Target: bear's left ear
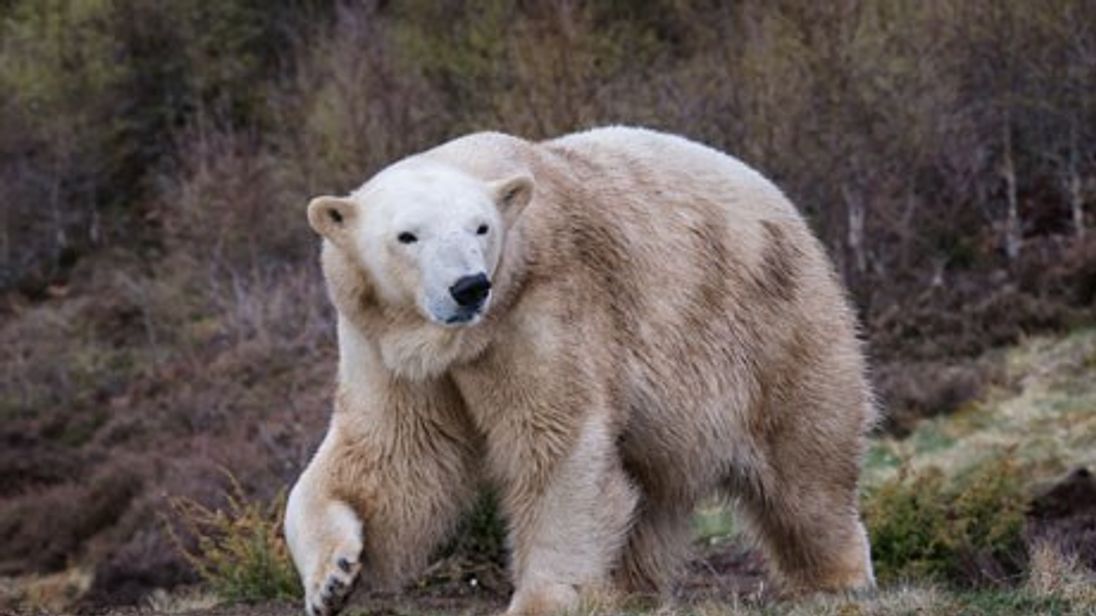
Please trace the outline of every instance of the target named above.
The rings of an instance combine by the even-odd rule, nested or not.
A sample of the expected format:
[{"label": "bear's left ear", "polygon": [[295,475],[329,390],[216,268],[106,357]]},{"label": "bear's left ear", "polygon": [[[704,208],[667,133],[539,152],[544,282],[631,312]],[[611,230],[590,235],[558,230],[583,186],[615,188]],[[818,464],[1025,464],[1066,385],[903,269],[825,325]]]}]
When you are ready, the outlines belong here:
[{"label": "bear's left ear", "polygon": [[534,188],[534,181],[528,174],[519,174],[509,178],[492,182],[489,186],[501,213],[508,219],[512,221],[532,199]]}]

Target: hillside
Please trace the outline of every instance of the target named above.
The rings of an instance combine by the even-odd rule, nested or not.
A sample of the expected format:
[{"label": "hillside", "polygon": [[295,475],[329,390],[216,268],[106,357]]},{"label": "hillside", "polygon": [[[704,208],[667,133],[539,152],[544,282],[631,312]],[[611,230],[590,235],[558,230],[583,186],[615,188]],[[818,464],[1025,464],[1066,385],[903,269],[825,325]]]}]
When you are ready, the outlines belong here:
[{"label": "hillside", "polygon": [[[1012,469],[1015,475],[1005,488],[984,493],[971,514],[1005,518],[1010,510],[1020,514],[1015,538],[1024,564],[1011,578],[964,590],[978,577],[943,578],[909,577],[910,571],[887,570],[894,561],[876,559],[882,586],[877,596],[858,598],[822,598],[779,604],[766,591],[760,560],[735,533],[732,510],[715,503],[699,512],[696,521],[696,555],[679,594],[680,609],[667,613],[714,614],[965,614],[1086,614],[1096,610],[1096,533],[1096,481],[1072,471],[1096,466],[1096,329],[1083,329],[1065,336],[1036,336],[1015,347],[995,350],[976,361],[996,365],[995,379],[982,396],[950,414],[926,420],[904,438],[881,435],[873,441],[864,479],[865,508],[877,551],[891,548],[881,542],[896,538],[889,528],[906,523],[893,500],[878,501],[881,490],[899,488],[899,499],[915,497],[919,487],[909,479],[938,468],[945,485],[964,485],[965,494],[976,494],[979,483],[964,483],[972,471],[989,464],[994,474]],[[466,551],[440,560],[414,589],[402,596],[358,596],[349,614],[488,613],[502,606],[507,586],[498,567]],[[201,586],[158,591],[141,603],[154,613],[219,614],[298,614],[296,603],[266,602],[250,607],[221,600]],[[87,571],[78,567],[58,576],[10,578],[0,588],[0,599],[10,605],[56,609],[66,605],[89,583]],[[473,524],[464,529],[481,537],[480,549],[496,531]],[[626,608],[632,613],[648,613],[641,601]],[[607,609],[607,604],[589,606],[592,611]]]},{"label": "hillside", "polygon": [[[280,600],[296,593],[273,512],[321,438],[328,417],[336,356],[333,319],[316,263],[318,240],[305,221],[304,206],[316,194],[343,194],[394,160],[472,131],[497,130],[536,140],[604,124],[640,125],[681,134],[734,154],[772,179],[802,211],[827,249],[860,317],[876,388],[887,414],[868,462],[865,498],[917,521],[913,530],[892,516],[880,536],[909,537],[878,556],[895,565],[889,592],[874,603],[757,607],[763,610],[884,610],[884,601],[1003,601],[1054,613],[1077,603],[1030,572],[1061,565],[1065,546],[1093,567],[1084,500],[1086,477],[1056,484],[1075,468],[1095,469],[1092,344],[1096,312],[1096,8],[1093,0],[761,1],[653,0],[523,1],[250,0],[2,0],[0,4],[0,608],[102,610],[150,605],[167,612],[214,601]],[[465,601],[494,605],[505,592],[498,518],[487,504],[473,515],[408,609]],[[727,536],[731,517],[716,503],[697,520],[702,553],[685,585],[749,604],[760,580],[758,557]],[[226,537],[253,541],[254,551],[226,549],[212,573],[202,537],[220,550]],[[945,520],[981,516],[984,503],[1005,522],[956,528]],[[1029,549],[1037,537],[1058,546],[1033,560]],[[1061,494],[1038,504],[1052,484]]]}]

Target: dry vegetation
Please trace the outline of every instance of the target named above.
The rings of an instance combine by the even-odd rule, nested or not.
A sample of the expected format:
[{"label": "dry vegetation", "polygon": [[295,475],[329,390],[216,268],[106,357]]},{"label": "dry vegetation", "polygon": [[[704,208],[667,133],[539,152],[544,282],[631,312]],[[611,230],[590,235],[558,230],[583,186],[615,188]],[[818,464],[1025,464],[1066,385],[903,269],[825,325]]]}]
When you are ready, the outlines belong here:
[{"label": "dry vegetation", "polygon": [[[283,513],[286,502],[284,491],[266,505],[249,500],[240,484],[229,474],[230,489],[226,494],[227,506],[222,509],[212,509],[192,499],[179,497],[170,500],[172,515],[167,521],[167,531],[176,547],[213,593],[223,601],[244,602],[273,599],[297,599],[301,596],[299,580],[288,553],[288,548],[282,537]],[[180,530],[175,529],[175,520],[179,520]]]},{"label": "dry vegetation", "polygon": [[[386,1],[0,0],[0,577],[0,604],[45,605],[78,597],[85,604],[173,601],[151,592],[201,581],[160,522],[174,498],[187,499],[191,521],[231,510],[260,517],[300,469],[324,429],[334,356],[332,323],[314,261],[316,244],[302,213],[309,195],[345,191],[393,159],[474,129],[500,129],[535,139],[605,123],[634,123],[678,132],[735,153],[775,179],[804,210],[829,248],[861,311],[890,421],[872,457],[868,510],[896,542],[877,556],[895,577],[935,575],[937,580],[850,607],[838,600],[781,608],[738,605],[735,592],[695,613],[892,613],[926,603],[988,614],[996,601],[1017,613],[1069,611],[1096,556],[1089,523],[1096,509],[1078,512],[1056,501],[1031,511],[1047,481],[1092,460],[1095,361],[1089,334],[1035,340],[1010,353],[1001,350],[1041,331],[1061,335],[1096,318],[1096,4],[1093,0],[765,1]],[[481,510],[429,577],[446,589],[474,574],[495,597],[506,585],[490,574],[500,548],[493,513]],[[961,469],[1005,463],[998,483],[964,479]],[[1084,477],[1058,486],[1071,504],[1087,485]],[[955,585],[1000,587],[988,596],[953,594]],[[200,555],[199,537],[183,533],[184,551]],[[915,519],[926,543],[913,545],[906,525]],[[1062,555],[1067,543],[1093,550]],[[239,478],[238,494],[221,469]]]}]

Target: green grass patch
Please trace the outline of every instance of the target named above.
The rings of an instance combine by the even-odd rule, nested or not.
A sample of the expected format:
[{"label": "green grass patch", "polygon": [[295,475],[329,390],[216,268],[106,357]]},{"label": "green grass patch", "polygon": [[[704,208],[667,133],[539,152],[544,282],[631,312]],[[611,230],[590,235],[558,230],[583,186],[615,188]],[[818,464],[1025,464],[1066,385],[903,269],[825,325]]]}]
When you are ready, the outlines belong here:
[{"label": "green grass patch", "polygon": [[695,513],[692,520],[694,541],[707,545],[713,545],[725,542],[735,535],[736,529],[733,511],[730,507],[719,504],[699,508]]},{"label": "green grass patch", "polygon": [[880,472],[899,468],[902,464],[902,459],[886,441],[873,441],[870,446],[864,461],[865,474],[875,474]]},{"label": "green grass patch", "polygon": [[1082,614],[1072,602],[1063,597],[1047,596],[1037,596],[1024,589],[1015,590],[983,590],[960,594],[956,598],[956,613],[970,616],[991,615],[1022,615],[1039,614],[1051,615]]},{"label": "green grass patch", "polygon": [[924,428],[917,431],[910,437],[913,449],[919,455],[947,449],[955,445],[956,440],[946,432],[946,428],[942,422],[935,421],[928,424],[926,424]]}]

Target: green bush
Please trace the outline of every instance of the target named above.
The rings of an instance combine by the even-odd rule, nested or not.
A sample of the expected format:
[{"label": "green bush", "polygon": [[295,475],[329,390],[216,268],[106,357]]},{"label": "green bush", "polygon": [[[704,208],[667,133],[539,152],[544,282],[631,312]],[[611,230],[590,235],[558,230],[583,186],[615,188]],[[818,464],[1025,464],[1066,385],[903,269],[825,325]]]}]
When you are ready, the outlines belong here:
[{"label": "green bush", "polygon": [[[230,486],[225,493],[227,508],[210,508],[191,499],[179,498],[171,500],[171,507],[182,531],[182,536],[174,526],[168,526],[168,532],[185,559],[220,598],[229,602],[280,599],[296,599],[300,597],[301,587],[281,531],[285,499],[284,491],[268,504],[248,500],[240,484],[229,474]],[[189,548],[183,536],[194,539],[197,547]]]},{"label": "green bush", "polygon": [[1019,465],[1006,454],[977,465],[950,479],[938,467],[916,472],[904,470],[897,476],[866,495],[863,508],[871,539],[873,556],[879,579],[885,582],[908,578],[956,581],[964,585],[1002,584],[1014,581],[1023,566],[1024,550],[1021,534],[1026,502]]}]

